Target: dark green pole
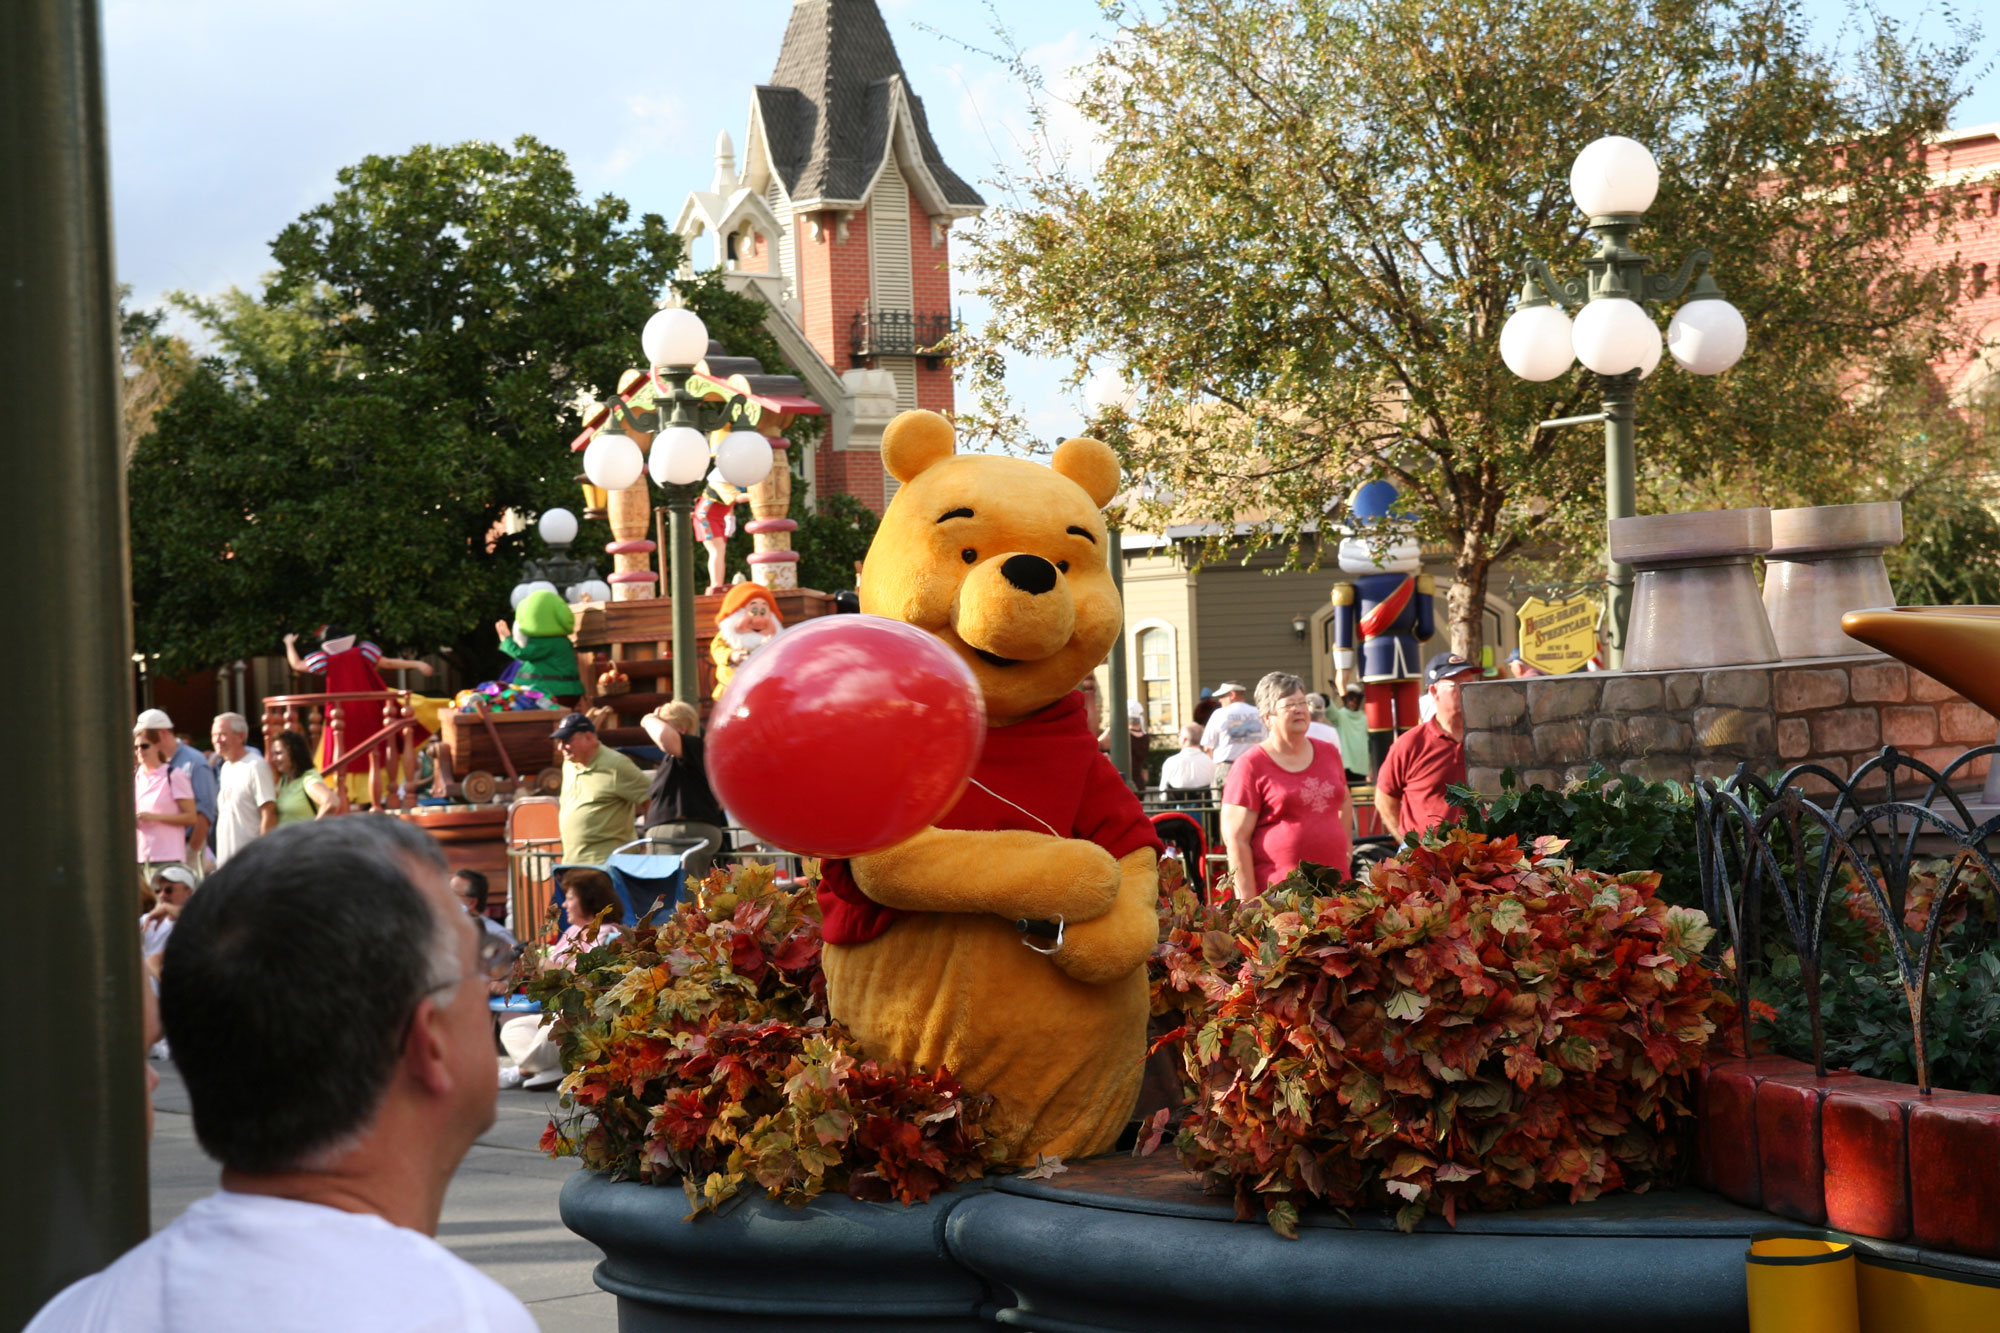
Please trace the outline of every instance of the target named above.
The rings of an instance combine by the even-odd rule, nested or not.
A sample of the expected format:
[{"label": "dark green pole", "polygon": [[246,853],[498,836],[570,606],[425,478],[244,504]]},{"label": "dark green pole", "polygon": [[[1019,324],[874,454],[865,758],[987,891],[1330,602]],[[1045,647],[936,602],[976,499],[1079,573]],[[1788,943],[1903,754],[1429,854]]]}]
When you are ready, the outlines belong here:
[{"label": "dark green pole", "polygon": [[1121,609],[1119,633],[1108,666],[1107,708],[1109,713],[1107,754],[1112,763],[1129,783],[1134,775],[1127,712],[1129,694],[1127,652],[1124,629],[1122,553],[1119,528],[1107,526],[1107,543],[1111,572]]},{"label": "dark green pole", "polygon": [[[1600,377],[1600,393],[1604,415],[1606,462],[1606,521],[1633,516],[1636,511],[1635,406],[1639,377],[1635,372],[1618,376]],[[1607,613],[1605,617],[1606,666],[1621,670],[1628,636],[1633,577],[1630,567],[1609,560],[1607,555]]]},{"label": "dark green pole", "polygon": [[0,1253],[0,1328],[18,1328],[59,1288],[107,1264],[148,1233],[134,832],[130,806],[131,650],[113,276],[98,17],[94,0],[10,0],[0,7],[0,423],[0,485],[14,510],[0,530],[0,564],[11,586],[10,650],[0,660],[0,731],[16,744],[15,761],[0,767],[0,807],[8,814],[11,938],[8,991],[16,1007],[9,1087],[0,1109],[9,1156],[0,1198],[10,1240]]},{"label": "dark green pole", "polygon": [[668,560],[672,623],[672,677],[674,697],[700,709],[695,620],[695,589],[692,510],[706,483],[698,482],[685,485],[664,485],[669,516],[668,533]]}]

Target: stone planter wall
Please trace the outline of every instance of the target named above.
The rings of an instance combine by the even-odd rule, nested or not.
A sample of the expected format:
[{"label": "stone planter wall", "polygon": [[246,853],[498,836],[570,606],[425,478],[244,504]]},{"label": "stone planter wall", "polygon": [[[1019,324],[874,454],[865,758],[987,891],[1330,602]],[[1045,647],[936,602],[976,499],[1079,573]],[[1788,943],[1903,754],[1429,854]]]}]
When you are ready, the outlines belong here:
[{"label": "stone planter wall", "polygon": [[[1557,786],[1597,764],[1652,781],[1728,777],[1746,760],[1757,773],[1772,772],[1803,762],[1817,762],[1842,777],[1890,744],[1939,769],[1969,748],[1994,742],[1996,719],[1927,675],[1873,654],[1693,670],[1579,673],[1568,676],[1477,682],[1464,688],[1469,784],[1481,792],[1498,792],[1501,771],[1512,768],[1523,785]],[[1986,761],[1981,759],[1967,777],[1984,777]]]}]

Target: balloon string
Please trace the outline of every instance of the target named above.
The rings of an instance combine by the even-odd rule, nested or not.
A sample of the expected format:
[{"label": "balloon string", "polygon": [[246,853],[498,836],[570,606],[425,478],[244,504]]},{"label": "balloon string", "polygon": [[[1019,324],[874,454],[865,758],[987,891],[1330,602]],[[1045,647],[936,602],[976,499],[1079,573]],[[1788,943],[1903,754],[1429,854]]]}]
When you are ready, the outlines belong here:
[{"label": "balloon string", "polygon": [[970,783],[994,798],[1026,815],[1044,828],[1052,835],[1058,837],[1064,836],[1045,820],[1013,801],[987,787],[975,778],[969,779]]}]

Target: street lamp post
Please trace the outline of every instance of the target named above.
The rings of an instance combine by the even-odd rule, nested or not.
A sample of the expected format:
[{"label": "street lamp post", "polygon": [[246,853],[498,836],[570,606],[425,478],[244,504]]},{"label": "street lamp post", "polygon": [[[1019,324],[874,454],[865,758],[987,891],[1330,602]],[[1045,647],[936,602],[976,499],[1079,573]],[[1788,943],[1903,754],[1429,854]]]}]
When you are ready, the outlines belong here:
[{"label": "street lamp post", "polygon": [[555,592],[572,602],[588,597],[600,602],[610,601],[610,586],[598,577],[594,565],[573,555],[570,549],[578,532],[578,520],[572,512],[564,508],[556,507],[543,511],[536,529],[550,552],[546,557],[525,561],[522,581],[511,591],[510,602],[516,609],[530,593],[541,589]]},{"label": "street lamp post", "polygon": [[[1605,428],[1607,521],[1635,513],[1635,413],[1638,385],[1660,364],[1663,340],[1646,306],[1688,296],[1670,322],[1663,346],[1684,369],[1699,375],[1719,374],[1734,365],[1744,350],[1747,334],[1743,318],[1713,281],[1711,252],[1697,248],[1674,273],[1651,272],[1651,259],[1629,245],[1658,191],[1658,167],[1648,149],[1630,138],[1610,136],[1593,141],[1577,157],[1570,175],[1572,196],[1598,242],[1582,277],[1559,281],[1539,258],[1528,258],[1521,299],[1500,333],[1500,352],[1510,371],[1532,382],[1562,377],[1579,360],[1598,377],[1600,412],[1541,422],[1543,428],[1602,422]],[[1608,603],[1606,632],[1609,666],[1622,666],[1631,594],[1630,568],[1607,560]],[[1573,322],[1564,307],[1579,309]]]},{"label": "street lamp post", "polygon": [[[1118,641],[1108,663],[1108,678],[1105,704],[1109,717],[1106,729],[1108,758],[1127,781],[1132,783],[1135,773],[1128,719],[1129,678],[1123,614],[1123,575],[1120,530],[1107,524],[1107,558],[1122,612]],[[1113,410],[1129,414],[1136,403],[1136,392],[1116,371],[1104,371],[1092,377],[1085,386],[1085,399],[1094,420]]]},{"label": "street lamp post", "polygon": [[[627,423],[638,429],[631,412],[614,396],[606,424],[585,451],[584,467],[593,484],[618,491],[634,484],[645,471],[663,491],[669,515],[669,593],[672,611],[672,677],[674,697],[696,705],[698,696],[692,511],[712,465],[729,484],[746,489],[764,481],[774,467],[771,441],[749,427],[754,420],[740,397],[719,402],[690,392],[688,382],[708,350],[709,334],[699,316],[682,307],[656,311],[642,331],[641,343],[655,383],[656,421],[649,449],[644,451],[620,429]],[[729,432],[711,452],[708,435],[727,428]]]}]

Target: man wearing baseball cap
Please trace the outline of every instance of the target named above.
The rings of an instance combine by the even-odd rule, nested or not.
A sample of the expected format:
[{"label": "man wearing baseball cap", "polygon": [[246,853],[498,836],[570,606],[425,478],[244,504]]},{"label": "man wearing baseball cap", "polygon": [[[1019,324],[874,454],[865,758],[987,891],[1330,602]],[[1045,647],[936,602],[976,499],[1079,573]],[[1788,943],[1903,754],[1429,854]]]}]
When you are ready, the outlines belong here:
[{"label": "man wearing baseball cap", "polygon": [[1465,783],[1467,773],[1463,734],[1463,711],[1460,684],[1477,677],[1481,667],[1459,654],[1447,652],[1432,656],[1424,671],[1424,683],[1435,704],[1435,716],[1395,738],[1377,777],[1375,806],[1385,826],[1399,838],[1407,832],[1427,830],[1458,815],[1446,796],[1447,786]]},{"label": "man wearing baseball cap", "polygon": [[649,794],[648,777],[624,754],[601,743],[592,722],[581,713],[571,713],[562,719],[551,734],[564,756],[562,789],[559,800],[559,823],[566,864],[601,865],[614,851],[635,838],[636,810]]},{"label": "man wearing baseball cap", "polygon": [[180,741],[175,732],[169,715],[161,709],[149,708],[140,713],[135,722],[135,734],[159,747],[169,767],[187,775],[195,804],[197,818],[187,837],[187,862],[200,875],[210,830],[215,826],[218,810],[218,778],[204,753]]},{"label": "man wearing baseball cap", "polygon": [[1205,725],[1201,745],[1214,762],[1214,783],[1218,789],[1222,786],[1233,763],[1256,748],[1266,737],[1267,731],[1255,706],[1246,701],[1247,689],[1238,682],[1224,681],[1214,688],[1213,694],[1222,704],[1209,718]]}]

